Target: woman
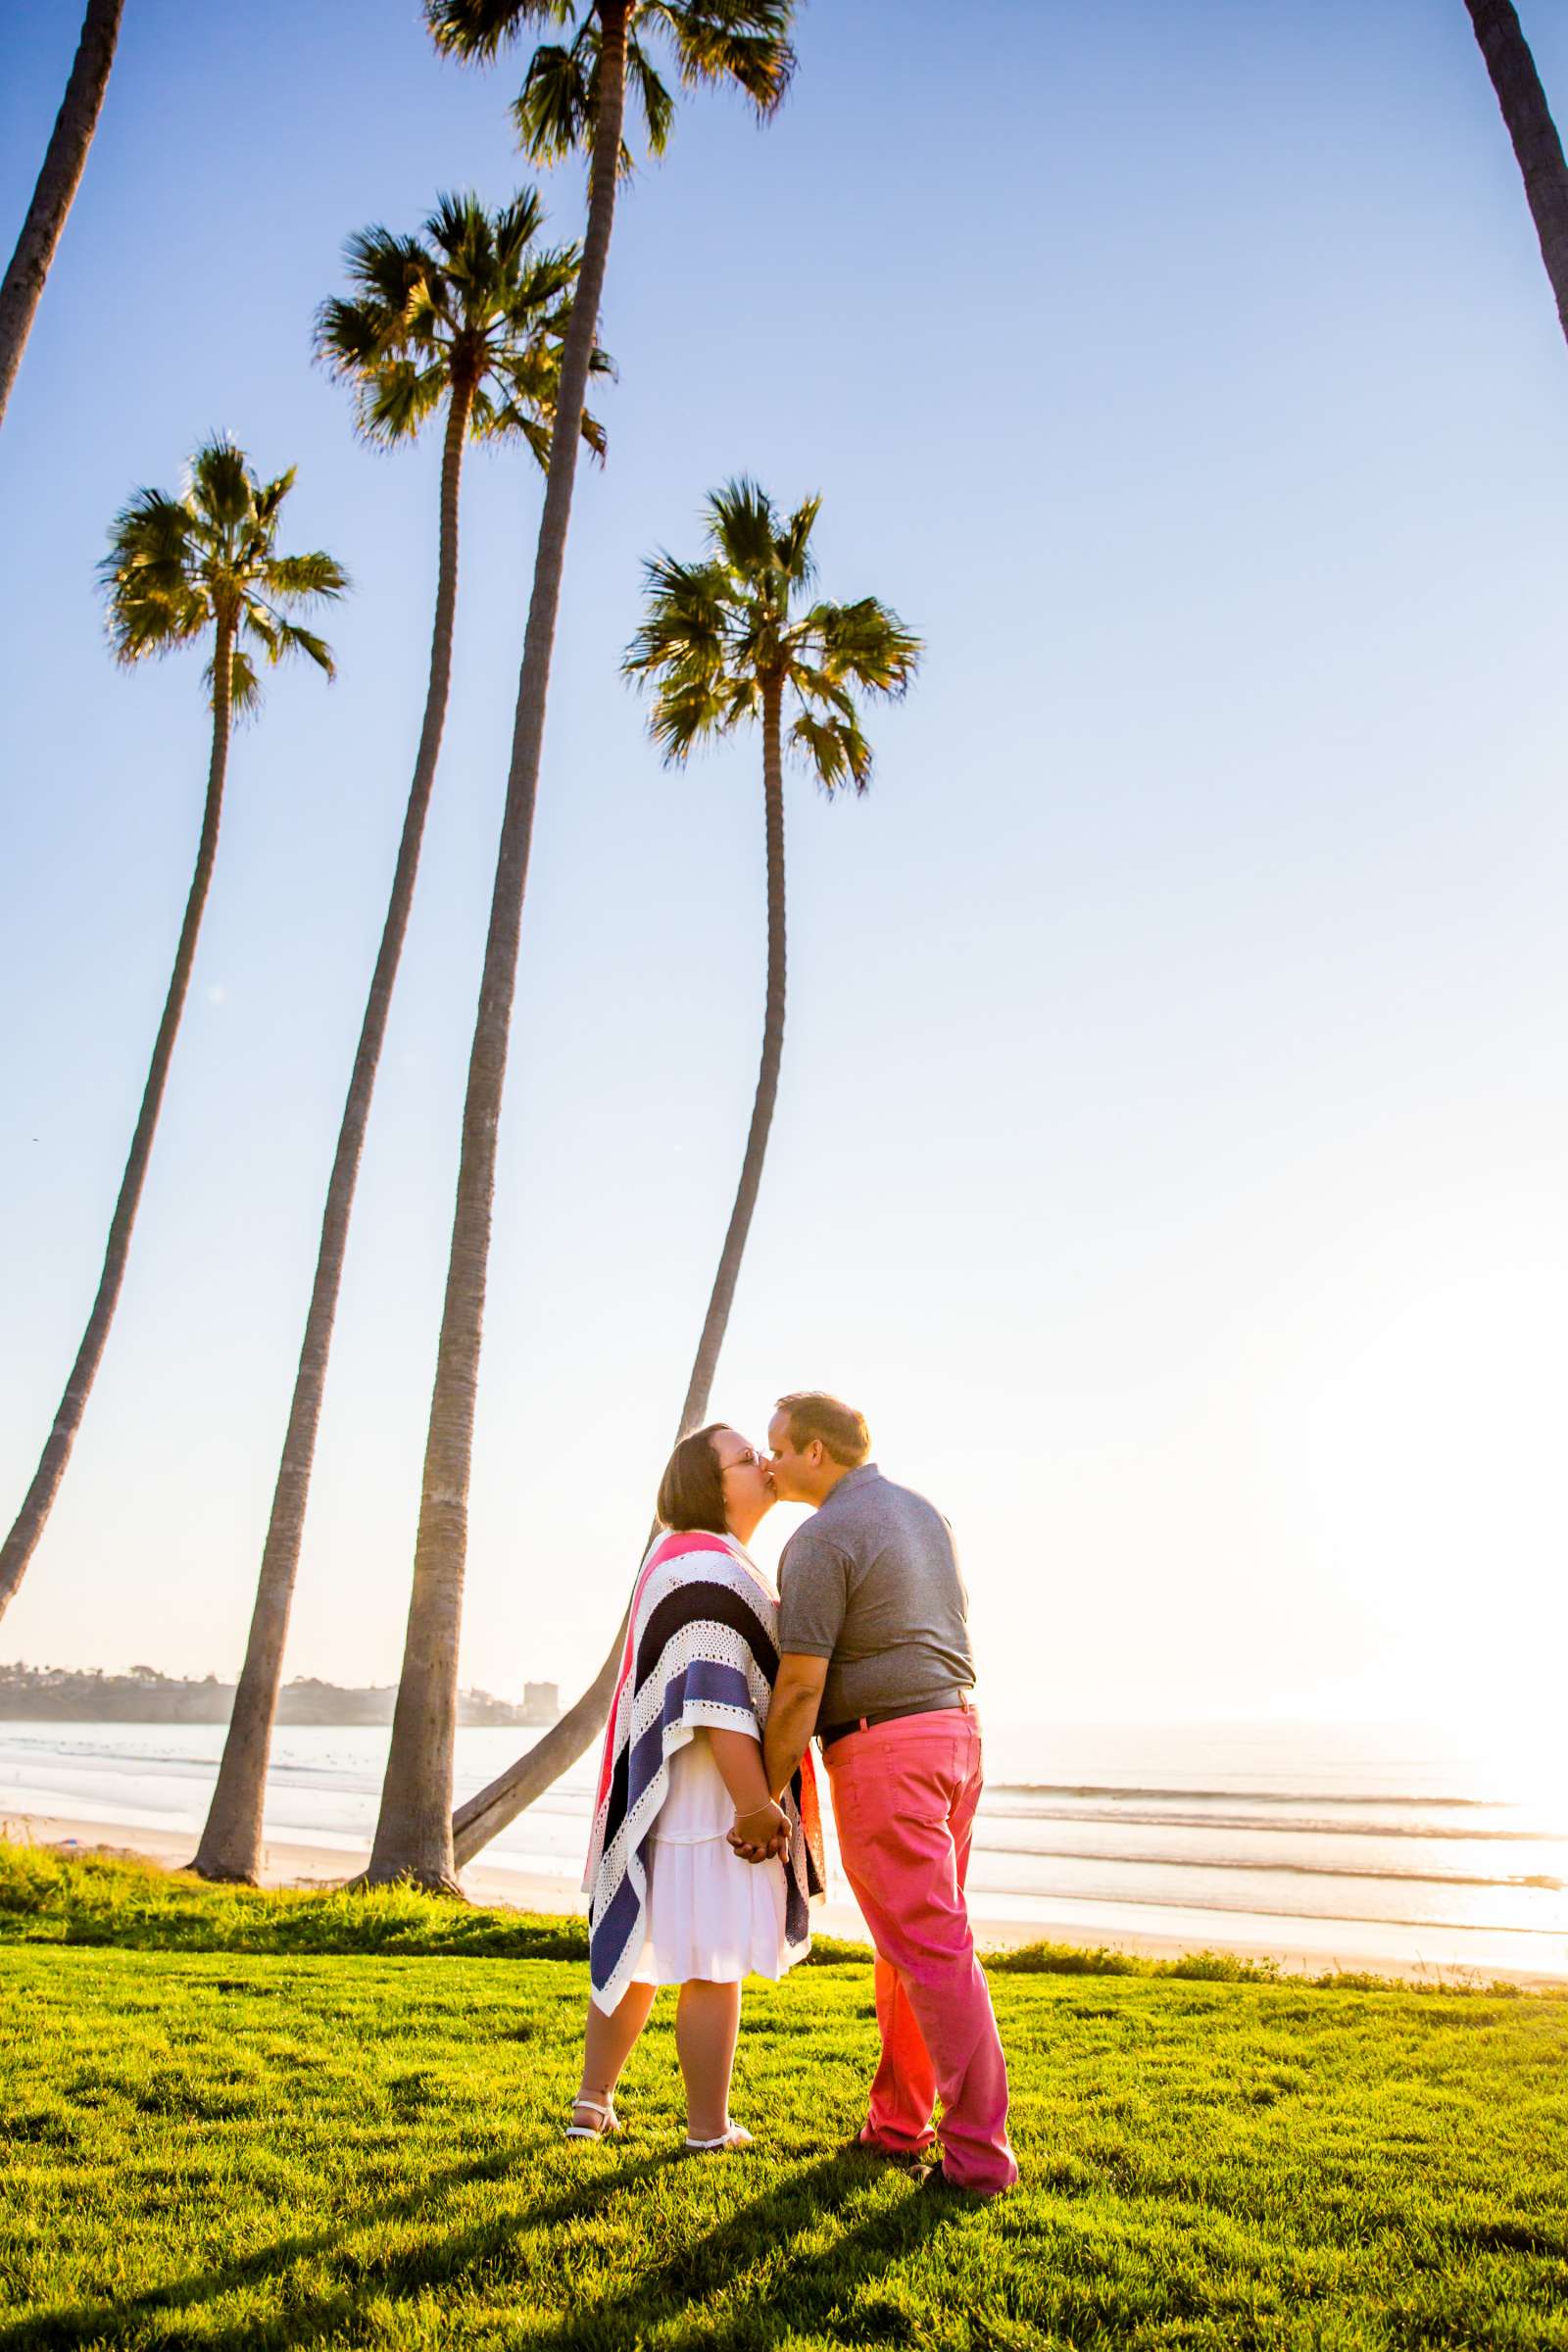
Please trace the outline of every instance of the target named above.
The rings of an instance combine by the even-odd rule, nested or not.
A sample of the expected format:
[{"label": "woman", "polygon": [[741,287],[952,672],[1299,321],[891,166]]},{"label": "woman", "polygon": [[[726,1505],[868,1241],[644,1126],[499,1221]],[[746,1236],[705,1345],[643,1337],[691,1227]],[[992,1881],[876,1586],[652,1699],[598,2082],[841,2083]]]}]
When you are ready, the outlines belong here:
[{"label": "woman", "polygon": [[[752,2136],[729,2120],[728,2098],[744,1978],[753,1972],[776,1980],[810,1948],[807,1897],[822,1890],[819,1831],[808,1758],[781,1806],[771,1801],[761,1766],[761,1734],[777,1667],[777,1599],[743,1547],[775,1498],[766,1462],[734,1429],[715,1423],[680,1441],[661,1482],[657,1513],[665,1532],[651,1548],[634,1591],[619,1679],[610,1712],[588,1865],[591,1982],[582,2080],[566,2137],[582,2142],[618,2133],[612,2092],[662,1984],[680,1984],[675,2039],[687,2096],[687,2151],[717,2154],[748,2146]],[[728,1845],[731,1828],[765,1860],[750,1863]]]}]

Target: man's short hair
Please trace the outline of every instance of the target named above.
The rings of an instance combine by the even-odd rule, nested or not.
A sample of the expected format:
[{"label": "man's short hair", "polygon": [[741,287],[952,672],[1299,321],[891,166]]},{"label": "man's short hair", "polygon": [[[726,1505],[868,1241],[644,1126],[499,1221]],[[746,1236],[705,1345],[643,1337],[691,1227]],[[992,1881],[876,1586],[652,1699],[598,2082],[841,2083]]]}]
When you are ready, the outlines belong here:
[{"label": "man's short hair", "polygon": [[789,1414],[789,1441],[797,1453],[814,1440],[819,1441],[832,1460],[845,1469],[862,1465],[870,1452],[870,1437],[864,1416],[838,1398],[821,1392],[798,1392],[779,1397],[776,1408]]}]

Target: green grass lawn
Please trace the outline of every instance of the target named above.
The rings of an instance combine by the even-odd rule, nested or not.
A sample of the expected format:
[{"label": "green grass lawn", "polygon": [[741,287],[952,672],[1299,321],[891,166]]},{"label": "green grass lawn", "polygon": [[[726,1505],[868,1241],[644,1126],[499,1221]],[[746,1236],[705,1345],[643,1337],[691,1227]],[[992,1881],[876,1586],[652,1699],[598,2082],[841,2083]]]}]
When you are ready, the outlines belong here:
[{"label": "green grass lawn", "polygon": [[1048,1951],[991,1976],[1013,2081],[1020,2189],[990,2208],[950,2200],[837,2147],[858,2125],[875,2045],[867,1962],[845,1948],[748,1997],[733,2110],[758,2135],[756,2151],[730,2160],[686,2160],[667,1995],[624,2083],[622,2142],[569,2152],[558,2136],[575,2080],[585,1974],[576,1923],[536,1923],[415,1898],[237,1895],[107,1866],[0,1852],[0,2345],[758,2346],[1568,2346],[1568,2002],[1497,1992],[1420,1991],[1122,1969]]}]

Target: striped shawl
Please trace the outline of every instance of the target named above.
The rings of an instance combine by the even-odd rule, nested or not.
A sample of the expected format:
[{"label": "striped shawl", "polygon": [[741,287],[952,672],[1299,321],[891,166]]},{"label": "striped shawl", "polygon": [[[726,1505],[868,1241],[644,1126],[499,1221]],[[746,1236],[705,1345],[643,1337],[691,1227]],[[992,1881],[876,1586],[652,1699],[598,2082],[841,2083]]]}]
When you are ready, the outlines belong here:
[{"label": "striped shawl", "polygon": [[[642,1953],[647,1930],[647,1847],[669,1785],[668,1759],[704,1726],[762,1735],[778,1665],[776,1601],[741,1547],[727,1537],[697,1532],[663,1536],[649,1553],[635,1589],[617,1688],[610,1712],[584,1886],[590,1896],[590,1967],[593,2000],[607,2014],[617,2006]],[[823,1892],[821,1839],[809,1752],[783,1801],[793,1834],[786,1863],[786,1952],[795,1960],[809,1946],[808,1897]]]}]

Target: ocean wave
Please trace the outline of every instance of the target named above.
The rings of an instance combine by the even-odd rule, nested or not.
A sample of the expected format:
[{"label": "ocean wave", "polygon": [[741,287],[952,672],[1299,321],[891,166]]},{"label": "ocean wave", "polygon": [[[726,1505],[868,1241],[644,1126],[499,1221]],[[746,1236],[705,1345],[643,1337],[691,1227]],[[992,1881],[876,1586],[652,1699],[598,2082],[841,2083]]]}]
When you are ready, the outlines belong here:
[{"label": "ocean wave", "polygon": [[1357,1879],[1452,1886],[1563,1892],[1565,1881],[1546,1874],[1500,1876],[1399,1868],[1380,1868],[1329,1861],[1318,1863],[1225,1856],[1219,1857],[1129,1851],[994,1845],[977,1837],[977,1849],[1032,1862],[1076,1862],[1143,1868],[1241,1872],[1335,1879]]},{"label": "ocean wave", "polygon": [[1222,1895],[1204,1898],[1200,1903],[1179,1904],[1144,1894],[1095,1888],[1092,1893],[1057,1889],[1020,1889],[1016,1886],[990,1884],[970,1877],[969,1894],[1013,1901],[1042,1898],[1084,1906],[1134,1906],[1152,1911],[1165,1910],[1188,1920],[1207,1914],[1228,1916],[1238,1914],[1262,1921],[1295,1921],[1415,1930],[1438,1936],[1483,1935],[1551,1939],[1568,1954],[1568,1937],[1561,1927],[1542,1927],[1453,1919],[1412,1919],[1408,1916],[1293,1907],[1284,1903],[1261,1906],[1246,1899],[1228,1900]]},{"label": "ocean wave", "polygon": [[1399,1808],[1488,1810],[1508,1810],[1512,1807],[1498,1800],[1463,1796],[1395,1792],[1329,1792],[1319,1789],[1262,1790],[1181,1787],[1001,1782],[987,1784],[992,1794],[1047,1797],[1192,1803],[1236,1802],[1266,1806],[1310,1803],[1320,1805],[1377,1805]]},{"label": "ocean wave", "polygon": [[1270,1836],[1311,1835],[1320,1837],[1384,1838],[1392,1839],[1432,1839],[1464,1842],[1509,1842],[1547,1843],[1563,1841],[1565,1833],[1442,1823],[1347,1820],[1319,1815],[1287,1818],[1244,1812],[1191,1813],[1057,1806],[1000,1805],[992,1800],[1008,1792],[1004,1784],[986,1788],[980,1815],[997,1820],[1082,1822],[1112,1826],[1248,1831]]}]

